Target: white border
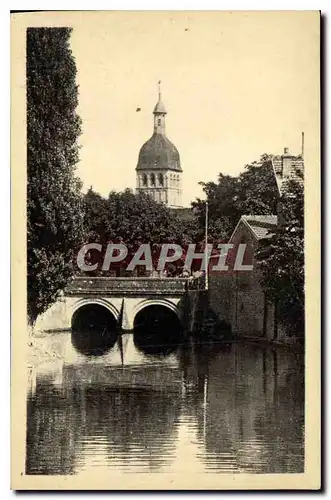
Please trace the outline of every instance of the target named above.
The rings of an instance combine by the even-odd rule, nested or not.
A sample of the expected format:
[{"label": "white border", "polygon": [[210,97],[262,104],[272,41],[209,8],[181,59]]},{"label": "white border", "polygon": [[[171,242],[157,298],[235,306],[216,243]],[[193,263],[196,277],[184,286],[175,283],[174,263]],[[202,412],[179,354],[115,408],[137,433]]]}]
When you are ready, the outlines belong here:
[{"label": "white border", "polygon": [[[10,254],[9,250],[10,232],[9,212],[10,208],[10,192],[9,175],[10,153],[9,147],[10,141],[9,131],[10,117],[10,92],[9,77],[10,73],[9,50],[9,9],[18,10],[42,8],[49,10],[91,10],[92,5],[97,10],[220,10],[254,10],[313,10],[320,8],[323,14],[327,16],[330,11],[329,2],[321,1],[317,4],[313,1],[269,1],[268,3],[260,1],[225,1],[220,5],[219,1],[205,0],[204,2],[176,0],[159,1],[157,5],[150,1],[116,1],[96,0],[92,3],[86,1],[77,3],[70,0],[60,0],[48,2],[36,2],[32,5],[25,1],[8,2],[3,0],[0,7],[1,87],[0,97],[1,101],[1,140],[2,144],[1,153],[2,164],[1,173],[0,191],[1,236],[2,234],[0,260],[3,264],[1,274],[1,347],[2,359],[0,364],[2,389],[1,400],[1,463],[0,489],[1,499],[7,498],[13,494],[9,489],[9,456],[10,452],[9,439],[9,398],[10,380],[9,376],[10,362],[10,318],[9,314],[10,302]],[[330,167],[327,161],[327,151],[325,151],[324,164],[324,180],[329,188],[325,192],[326,202],[330,196],[330,172],[326,177],[326,172]],[[330,34],[324,48],[329,66],[325,68],[326,82],[330,83]],[[330,294],[326,294],[325,310],[331,310],[331,299]],[[329,115],[329,103],[325,103],[326,107],[324,120],[325,126]],[[327,202],[327,220],[330,221],[331,203]],[[331,144],[329,131],[325,130],[325,139],[327,144]],[[324,380],[324,386],[331,387],[331,381],[328,372],[328,378]],[[329,459],[325,476],[330,477],[331,468]],[[328,439],[326,453],[330,450],[330,432],[327,432]],[[331,343],[324,340],[324,347],[327,347],[328,356]],[[37,493],[39,498],[46,498],[47,493]],[[230,497],[243,497],[244,493],[238,493]],[[327,283],[329,286],[330,272],[327,276]],[[327,236],[327,244],[331,237],[329,232]],[[330,331],[325,324],[325,334]],[[286,497],[295,495],[280,493]],[[37,494],[30,494],[30,498],[34,498]],[[231,494],[221,493],[223,497]],[[66,498],[69,493],[63,494]]]}]

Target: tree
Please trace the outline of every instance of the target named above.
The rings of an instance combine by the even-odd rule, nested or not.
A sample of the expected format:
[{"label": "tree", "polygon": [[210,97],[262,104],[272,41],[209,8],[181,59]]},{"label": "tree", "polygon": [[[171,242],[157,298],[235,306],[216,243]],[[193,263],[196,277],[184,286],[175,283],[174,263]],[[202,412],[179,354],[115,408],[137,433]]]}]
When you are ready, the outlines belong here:
[{"label": "tree", "polygon": [[[209,208],[209,235],[211,241],[220,242],[224,242],[228,241],[237,223],[241,216],[250,214],[259,215],[275,214],[276,213],[279,196],[277,185],[269,155],[263,154],[259,162],[255,162],[245,166],[245,171],[237,177],[227,175],[219,174],[218,183],[210,182],[201,184],[208,200]],[[197,216],[200,229],[198,237],[202,238],[205,218],[205,201],[198,199],[192,204]]]},{"label": "tree", "polygon": [[45,311],[57,298],[60,292],[66,285],[73,272],[72,258],[83,233],[82,198],[80,193],[81,183],[75,176],[75,170],[78,159],[78,150],[77,139],[81,131],[81,121],[76,112],[78,101],[78,92],[75,80],[76,68],[69,43],[71,28],[28,28],[27,33],[26,69],[27,87],[27,261],[28,287],[28,321],[33,324],[39,314]]},{"label": "tree", "polygon": [[114,214],[110,214],[107,199],[102,197],[101,195],[93,191],[92,186],[84,197],[84,231],[86,242],[94,242],[103,244],[108,241],[108,227],[114,217]]},{"label": "tree", "polygon": [[276,231],[268,241],[261,245],[258,255],[259,265],[262,272],[262,284],[269,302],[276,303],[280,320],[287,328],[290,334],[302,336],[304,332],[304,192],[302,183],[291,179],[287,184],[279,203],[279,213],[281,223]]},{"label": "tree", "polygon": [[[183,221],[175,212],[163,205],[156,202],[144,193],[134,194],[129,188],[122,192],[111,191],[107,200],[91,190],[85,195],[85,221],[86,241],[102,243],[104,251],[108,243],[124,243],[129,250],[127,258],[114,268],[125,268],[140,244],[150,244],[152,251],[153,267],[156,268],[162,243],[175,243],[184,246],[192,241],[192,235],[194,227],[191,221]],[[168,270],[176,274],[180,272],[183,265],[183,259],[177,261],[175,266],[168,266]],[[103,253],[94,252],[92,261],[99,264],[103,261]],[[99,265],[95,274],[105,274]]]},{"label": "tree", "polygon": [[241,215],[249,214],[260,215],[271,215],[277,213],[277,206],[279,199],[279,193],[270,155],[263,154],[259,162],[254,162],[246,166],[244,171],[239,175],[238,184],[238,197],[237,202]]},{"label": "tree", "polygon": [[[238,194],[238,178],[227,175],[220,174],[218,178],[218,183],[210,182],[206,183],[200,182],[208,200],[209,224],[209,237],[210,241],[218,241],[223,242],[228,240],[234,225],[234,221],[238,220],[240,216],[240,212],[237,204]],[[205,201],[198,199],[192,204],[197,217],[200,230],[197,234],[197,240],[202,239],[204,235],[205,221]]]}]

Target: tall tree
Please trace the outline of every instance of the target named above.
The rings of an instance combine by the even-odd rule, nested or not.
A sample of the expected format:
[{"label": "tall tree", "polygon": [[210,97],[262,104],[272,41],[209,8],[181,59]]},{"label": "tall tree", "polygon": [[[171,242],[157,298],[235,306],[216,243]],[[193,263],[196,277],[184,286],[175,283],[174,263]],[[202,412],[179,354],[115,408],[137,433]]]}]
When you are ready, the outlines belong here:
[{"label": "tall tree", "polygon": [[65,286],[73,271],[72,258],[82,236],[83,225],[81,189],[81,183],[75,176],[75,170],[78,159],[78,147],[77,140],[81,130],[81,121],[76,112],[78,101],[78,91],[76,83],[76,66],[69,44],[71,28],[27,28],[26,68],[27,88],[27,259],[28,281],[28,316],[31,323],[56,300],[60,292]]},{"label": "tall tree", "polygon": [[281,223],[271,238],[262,244],[258,255],[259,265],[262,272],[262,285],[270,302],[277,304],[279,319],[287,328],[290,334],[304,336],[304,192],[303,185],[295,180],[289,180],[280,200],[278,209]]}]

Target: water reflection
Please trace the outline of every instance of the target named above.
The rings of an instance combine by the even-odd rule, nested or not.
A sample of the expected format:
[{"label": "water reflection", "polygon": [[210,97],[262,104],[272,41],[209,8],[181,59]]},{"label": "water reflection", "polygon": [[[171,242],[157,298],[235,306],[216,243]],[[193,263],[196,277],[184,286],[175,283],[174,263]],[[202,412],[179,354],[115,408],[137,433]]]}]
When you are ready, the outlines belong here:
[{"label": "water reflection", "polygon": [[180,401],[172,391],[165,392],[161,390],[155,392],[146,388],[115,388],[106,384],[94,385],[85,380],[79,384],[71,375],[75,375],[73,367],[68,367],[68,371],[64,369],[64,383],[61,389],[54,387],[47,378],[37,381],[36,393],[28,399],[28,451],[26,468],[29,474],[71,474],[78,469],[84,469],[90,455],[101,453],[103,465],[121,457],[123,467],[145,467],[149,470],[156,470],[170,460],[175,451],[176,432],[180,409]]},{"label": "water reflection", "polygon": [[234,344],[230,352],[222,352],[222,364],[218,358],[213,358],[208,365],[207,372],[208,382],[207,411],[198,413],[200,436],[204,435],[204,452],[202,457],[208,470],[269,473],[303,472],[303,436],[304,414],[303,363],[298,361],[293,353],[279,352],[275,350]]},{"label": "water reflection", "polygon": [[282,473],[303,471],[304,378],[303,356],[283,349],[262,348],[248,344],[220,344],[196,347],[181,345],[170,362],[153,361],[149,354],[141,365],[116,366],[100,364],[63,365],[59,372],[36,373],[36,379],[28,398],[28,425],[26,470],[28,474],[74,474],[91,467],[100,467],[106,472],[114,469],[127,471],[178,472],[183,471],[183,462],[181,457],[185,457],[185,473],[208,472]]}]

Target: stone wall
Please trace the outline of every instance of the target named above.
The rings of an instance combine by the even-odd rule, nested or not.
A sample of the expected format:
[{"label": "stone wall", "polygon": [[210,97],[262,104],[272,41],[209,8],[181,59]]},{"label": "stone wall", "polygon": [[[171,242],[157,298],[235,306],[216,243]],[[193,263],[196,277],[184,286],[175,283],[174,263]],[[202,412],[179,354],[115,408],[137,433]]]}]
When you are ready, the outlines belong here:
[{"label": "stone wall", "polygon": [[186,304],[185,302],[186,310],[186,320],[184,326],[186,330],[192,333],[196,331],[200,328],[203,315],[207,307],[206,295],[203,291],[199,290],[189,290],[186,297]]},{"label": "stone wall", "polygon": [[[289,340],[284,327],[280,324],[275,324],[275,306],[267,303],[263,290],[260,284],[259,275],[258,271],[254,271],[215,276],[210,276],[209,281],[208,301],[204,303],[204,307],[209,307],[217,316],[220,321],[224,321],[230,325],[233,334],[237,337],[241,337],[262,338],[270,340]],[[195,306],[195,311],[201,311],[201,300],[200,302],[200,309]]]},{"label": "stone wall", "polygon": [[219,276],[210,276],[209,279],[209,294],[208,292],[209,307],[216,313],[220,320],[227,322],[233,328],[233,306],[234,284],[233,276],[224,274]]},{"label": "stone wall", "polygon": [[113,277],[110,279],[107,277],[87,277],[83,276],[74,278],[68,285],[65,291],[66,296],[94,295],[103,296],[114,296],[117,294],[122,297],[133,295],[144,296],[153,295],[180,295],[185,293],[186,279],[176,277],[172,278],[130,277]]}]

